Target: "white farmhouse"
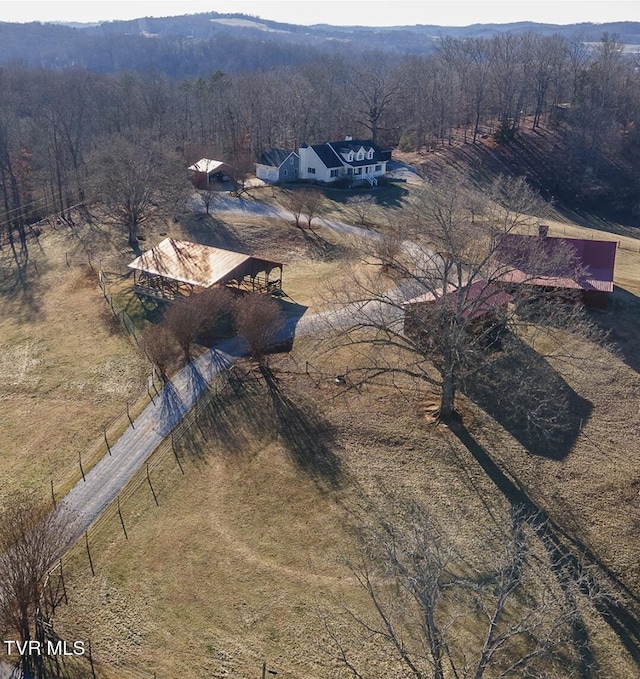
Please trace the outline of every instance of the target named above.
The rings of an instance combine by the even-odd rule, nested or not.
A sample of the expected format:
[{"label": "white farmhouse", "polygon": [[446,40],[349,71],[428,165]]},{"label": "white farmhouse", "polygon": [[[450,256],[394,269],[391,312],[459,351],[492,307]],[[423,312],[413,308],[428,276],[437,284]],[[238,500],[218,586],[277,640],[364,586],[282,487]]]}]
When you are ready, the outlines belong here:
[{"label": "white farmhouse", "polygon": [[326,183],[331,183],[346,179],[353,183],[365,181],[373,186],[378,183],[378,178],[385,175],[387,162],[391,160],[391,151],[383,149],[369,140],[355,140],[347,136],[344,141],[336,142],[329,142],[311,146],[303,144],[299,149],[299,178]]}]

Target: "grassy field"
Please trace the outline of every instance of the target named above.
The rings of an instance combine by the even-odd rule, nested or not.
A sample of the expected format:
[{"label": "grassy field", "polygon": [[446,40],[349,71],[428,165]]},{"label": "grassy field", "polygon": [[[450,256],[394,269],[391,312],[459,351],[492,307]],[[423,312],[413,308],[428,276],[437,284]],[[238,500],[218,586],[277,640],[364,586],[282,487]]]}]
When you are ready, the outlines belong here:
[{"label": "grassy field", "polygon": [[[418,498],[455,533],[466,551],[483,554],[507,514],[508,504],[495,474],[488,474],[473,451],[450,430],[427,424],[422,410],[429,393],[380,385],[342,394],[331,377],[346,365],[356,366],[357,357],[343,353],[316,357],[308,376],[303,368],[309,341],[300,344],[291,356],[273,362],[290,411],[283,421],[270,405],[265,385],[257,386],[248,400],[216,409],[215,427],[196,445],[184,448],[184,476],[170,454],[152,472],[159,508],[143,481],[122,506],[129,539],[125,539],[116,513],[91,536],[96,576],[92,579],[81,544],[66,569],[73,590],[71,606],[63,612],[63,627],[92,629],[92,642],[105,677],[143,676],[140,672],[157,672],[159,677],[257,677],[264,660],[283,677],[337,677],[323,620],[332,619],[359,662],[370,662],[371,649],[360,644],[356,625],[344,618],[345,606],[365,616],[371,612],[343,559],[355,552],[354,526],[363,497],[376,504],[383,495]],[[640,589],[640,564],[634,541],[640,517],[637,435],[639,421],[636,396],[640,385],[637,373],[617,358],[591,355],[590,369],[566,375],[570,386],[594,405],[593,413],[570,451],[562,460],[530,455],[511,435],[463,398],[462,413],[476,442],[488,452],[500,473],[634,591]],[[637,669],[610,628],[594,615],[587,620],[600,676],[625,679]],[[372,677],[398,676],[374,654]],[[304,454],[306,450],[331,464],[310,465]]]},{"label": "grassy field", "polygon": [[[28,266],[26,285],[14,285],[13,269],[7,251],[3,252],[4,280],[0,283],[3,312],[0,316],[0,397],[2,412],[0,423],[0,465],[1,493],[26,487],[42,490],[44,498],[50,497],[49,482],[53,478],[61,490],[67,478],[79,478],[78,454],[101,453],[95,443],[103,434],[103,428],[123,414],[127,401],[134,401],[143,389],[149,368],[132,343],[111,320],[98,287],[96,272],[91,269],[83,234],[74,235],[68,230],[49,233],[31,246],[31,260]],[[99,251],[110,257],[110,249],[101,247]]]},{"label": "grassy field", "polygon": [[[399,676],[375,647],[362,642],[345,606],[367,617],[369,605],[344,561],[357,552],[355,532],[363,502],[379,503],[383,496],[412,497],[424,502],[440,521],[454,529],[466,552],[483,552],[509,514],[505,487],[524,495],[564,531],[567,545],[593,553],[596,567],[637,596],[640,591],[640,561],[635,546],[640,520],[640,453],[637,448],[640,352],[636,340],[640,327],[638,240],[556,221],[552,223],[552,235],[590,235],[621,240],[615,292],[610,310],[593,314],[618,344],[617,354],[587,346],[574,347],[585,360],[567,370],[560,356],[549,360],[589,409],[571,449],[557,459],[529,453],[515,437],[463,396],[461,409],[470,441],[443,427],[435,427],[424,417],[424,406],[434,395],[410,385],[381,384],[344,393],[332,378],[358,363],[357,355],[342,352],[320,353],[310,339],[297,340],[291,356],[272,358],[280,389],[278,399],[256,375],[246,377],[250,395],[224,401],[209,412],[211,428],[195,427],[192,439],[178,445],[185,474],[167,447],[154,458],[150,477],[158,502],[156,506],[144,471],[123,495],[122,510],[127,532],[125,539],[118,515],[112,509],[89,536],[96,577],[91,577],[84,545],[77,545],[64,563],[71,604],[60,611],[59,628],[65,638],[90,638],[101,677],[259,677],[263,661],[283,678],[339,677],[324,620],[351,644],[355,659],[371,665],[371,676]],[[88,263],[88,253],[110,271],[123,273],[131,255],[107,228],[77,234],[54,232],[42,239],[27,293],[3,288],[3,299],[11,312],[0,319],[0,372],[3,402],[1,476],[7,487],[47,487],[50,476],[62,468],[73,469],[79,452],[101,445],[103,424],[122,413],[122,403],[142,388],[147,369],[130,340],[112,322]],[[218,215],[214,218],[196,216],[147,230],[144,248],[169,235],[251,252],[285,262],[284,289],[298,303],[318,310],[319,290],[327,279],[342,276],[352,254],[348,243],[320,228],[317,240],[288,223]],[[623,679],[634,676],[638,668],[612,629],[595,614],[586,621],[598,665],[594,676]],[[122,303],[135,304],[124,279],[112,290]],[[149,321],[145,313],[129,307],[140,326]],[[339,200],[325,211],[340,220],[341,204]]]},{"label": "grassy field", "polygon": [[[31,486],[49,499],[51,479],[59,497],[81,478],[79,455],[85,472],[105,453],[104,428],[111,443],[128,425],[127,402],[133,417],[148,401],[146,386],[150,367],[110,311],[97,284],[98,267],[116,275],[107,275],[108,287],[117,304],[126,310],[139,330],[160,317],[155,305],[144,304],[133,294],[131,278],[123,277],[133,256],[117,228],[98,224],[52,229],[32,243],[25,284],[16,284],[13,264],[7,249],[2,254],[3,275],[0,284],[3,313],[0,318],[0,395],[3,413],[0,423],[0,494]],[[183,220],[148,227],[142,247],[150,247],[167,235],[254,252],[285,262],[285,290],[295,303],[305,306],[318,304],[317,290],[323,280],[340,275],[342,264],[350,257],[349,245],[322,228],[316,239],[287,223],[271,223],[255,218],[210,219],[197,215],[186,216]]]}]

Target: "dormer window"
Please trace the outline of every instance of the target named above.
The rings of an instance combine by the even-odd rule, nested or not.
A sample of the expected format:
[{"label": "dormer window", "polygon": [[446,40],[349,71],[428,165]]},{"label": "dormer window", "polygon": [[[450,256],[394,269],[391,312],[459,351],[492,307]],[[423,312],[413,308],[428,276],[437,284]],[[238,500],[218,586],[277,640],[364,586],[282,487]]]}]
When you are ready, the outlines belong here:
[{"label": "dormer window", "polygon": [[359,161],[364,160],[364,149],[362,148],[361,147],[359,151],[358,151],[356,159]]},{"label": "dormer window", "polygon": [[374,153],[373,149],[371,147],[367,152],[367,159],[369,160],[373,159]]},{"label": "dormer window", "polygon": [[354,156],[353,151],[349,151],[349,152],[346,157],[347,162],[353,162],[354,158]]}]

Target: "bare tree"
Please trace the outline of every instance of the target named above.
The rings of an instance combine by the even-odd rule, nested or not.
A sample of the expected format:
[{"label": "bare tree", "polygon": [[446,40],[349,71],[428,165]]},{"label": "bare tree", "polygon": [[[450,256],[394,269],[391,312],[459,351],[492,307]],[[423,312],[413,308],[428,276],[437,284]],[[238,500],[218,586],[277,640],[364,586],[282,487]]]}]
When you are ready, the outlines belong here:
[{"label": "bare tree", "polygon": [[149,140],[137,140],[134,144],[121,136],[110,139],[94,159],[93,167],[99,173],[101,192],[107,209],[112,217],[120,222],[127,229],[129,244],[134,250],[138,250],[138,233],[141,225],[150,221],[155,217],[165,215],[169,209],[175,205],[186,183],[181,167],[174,156],[156,142]]},{"label": "bare tree", "polygon": [[[0,618],[0,632],[4,639],[15,639],[22,643],[37,642],[43,645],[57,606],[60,602],[57,591],[50,585],[49,572],[65,545],[64,529],[65,522],[62,508],[52,511],[37,501],[33,495],[22,494],[9,497],[0,510]],[[45,657],[37,653],[26,653],[19,656],[20,668],[24,676],[39,678],[49,676]]]},{"label": "bare tree", "polygon": [[300,189],[288,190],[282,192],[279,199],[280,205],[293,216],[297,227],[301,228],[301,221],[303,214],[306,216],[307,225],[310,230],[312,221],[317,215],[323,203],[324,197],[320,190],[310,187]]},{"label": "bare tree", "polygon": [[178,359],[177,350],[179,348],[185,361],[191,361],[193,343],[200,338],[211,338],[220,320],[232,307],[232,296],[226,288],[213,288],[192,294],[188,297],[178,297],[166,308],[162,323],[148,328],[143,335],[142,349],[157,370],[163,380],[167,379],[168,372]]},{"label": "bare tree", "polygon": [[228,165],[230,177],[233,184],[235,196],[240,196],[247,188],[245,183],[254,170],[254,155],[249,149],[239,146],[231,152],[232,163]]},{"label": "bare tree", "polygon": [[199,310],[203,323],[211,325],[216,323],[223,314],[230,309],[232,300],[232,295],[226,287],[214,287],[198,293],[194,297],[194,301]]},{"label": "bare tree", "polygon": [[348,205],[353,209],[359,220],[361,225],[365,225],[367,217],[375,203],[375,198],[370,194],[360,194],[349,197],[347,201]]},{"label": "bare tree", "polygon": [[296,227],[301,228],[300,221],[305,208],[305,200],[303,191],[299,190],[286,190],[281,193],[279,200],[280,205],[294,217]]},{"label": "bare tree", "polygon": [[277,302],[273,299],[264,295],[254,294],[247,294],[236,301],[233,312],[235,326],[238,334],[246,341],[252,358],[262,366],[266,353],[276,340],[284,320],[282,312]]},{"label": "bare tree", "polygon": [[205,207],[206,213],[208,216],[210,213],[210,209],[212,205],[215,201],[219,194],[218,192],[210,189],[203,189],[198,192]]},{"label": "bare tree", "polygon": [[[472,384],[498,350],[506,351],[519,343],[500,343],[500,336],[506,329],[515,339],[526,335],[527,343],[533,343],[539,334],[557,332],[558,328],[588,335],[592,328],[580,304],[560,304],[558,291],[525,284],[541,277],[577,278],[580,273],[569,249],[556,248],[551,255],[542,239],[532,238],[518,250],[517,263],[504,257],[507,238],[533,225],[544,206],[539,197],[521,180],[502,180],[494,187],[492,200],[481,203],[463,177],[447,177],[440,183],[428,185],[416,199],[408,215],[403,233],[407,239],[400,246],[396,238],[388,246],[379,238],[362,239],[361,247],[365,266],[355,269],[342,289],[334,290],[337,303],[350,309],[350,321],[345,324],[341,315],[337,342],[371,348],[363,353],[368,362],[360,369],[361,379],[368,380],[387,372],[397,372],[426,382],[440,389],[440,418],[446,420],[453,417],[456,393]],[[503,295],[502,280],[514,267],[526,272],[510,301]],[[531,306],[538,309],[536,322],[531,324]]]},{"label": "bare tree", "polygon": [[199,295],[197,293],[187,297],[179,297],[174,300],[166,310],[164,315],[163,324],[182,350],[185,361],[189,362],[191,359],[191,348],[192,344],[198,335],[203,325],[202,310],[198,302]]},{"label": "bare tree", "polygon": [[361,533],[362,543],[358,558],[350,561],[350,569],[367,596],[370,606],[370,615],[347,610],[349,618],[369,644],[376,646],[375,667],[359,659],[353,648],[360,635],[355,633],[346,641],[331,621],[325,621],[334,658],[355,677],[400,676],[418,679],[451,677],[481,679],[490,672],[493,677],[579,677],[579,643],[574,638],[574,624],[580,613],[577,602],[582,596],[593,604],[601,594],[579,576],[558,581],[553,568],[562,570],[562,564],[552,563],[538,539],[545,526],[537,521],[524,521],[525,509],[514,508],[509,528],[501,534],[484,535],[484,548],[471,548],[417,503],[399,502],[394,497],[393,510],[380,512],[370,511]]},{"label": "bare tree", "polygon": [[362,118],[357,122],[370,132],[373,143],[377,143],[382,123],[398,96],[400,89],[397,74],[388,57],[380,53],[374,59],[365,61],[349,70],[347,77],[348,86],[354,93],[354,104]]},{"label": "bare tree", "polygon": [[178,352],[175,339],[168,329],[163,324],[155,326],[151,326],[145,330],[142,338],[141,347],[145,354],[153,364],[164,382],[167,381],[169,372],[178,357]]},{"label": "bare tree", "polygon": [[308,229],[311,229],[312,220],[316,217],[323,203],[324,197],[320,190],[312,188],[307,188],[302,193],[303,208],[306,216]]},{"label": "bare tree", "polygon": [[192,296],[193,302],[196,306],[198,315],[200,319],[199,333],[209,337],[214,334],[221,319],[231,310],[233,303],[232,295],[226,287],[216,287],[202,291]]}]

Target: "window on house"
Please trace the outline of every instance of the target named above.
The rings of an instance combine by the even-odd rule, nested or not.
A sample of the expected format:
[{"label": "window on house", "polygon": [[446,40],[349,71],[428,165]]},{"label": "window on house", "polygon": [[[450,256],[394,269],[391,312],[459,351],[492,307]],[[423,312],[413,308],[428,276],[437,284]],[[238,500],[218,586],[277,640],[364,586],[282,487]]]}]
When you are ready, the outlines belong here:
[{"label": "window on house", "polygon": [[353,162],[354,156],[353,152],[349,152],[349,153],[347,156],[347,161],[349,162]]},{"label": "window on house", "polygon": [[330,172],[330,177],[333,178],[338,177],[339,175],[339,170],[337,169],[332,169]]},{"label": "window on house", "polygon": [[381,164],[379,164],[375,166],[375,170],[376,172],[381,171],[382,167]]},{"label": "window on house", "polygon": [[373,159],[373,155],[374,155],[373,149],[369,149],[367,153],[367,159]]},{"label": "window on house", "polygon": [[288,175],[288,171],[286,170],[283,171],[283,176],[287,177],[286,176]]},{"label": "window on house", "polygon": [[357,156],[357,160],[363,160],[364,158],[364,152],[362,149],[358,152]]},{"label": "window on house", "polygon": [[354,174],[358,175],[362,174],[362,167],[359,167],[354,169]]},{"label": "window on house", "polygon": [[307,169],[307,173],[315,175],[316,173],[316,169],[312,167],[308,167]]},{"label": "window on house", "polygon": [[290,164],[294,164],[294,158],[293,155],[290,159]]}]

